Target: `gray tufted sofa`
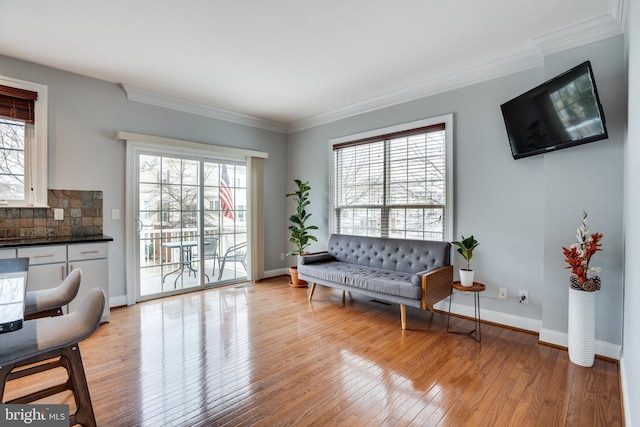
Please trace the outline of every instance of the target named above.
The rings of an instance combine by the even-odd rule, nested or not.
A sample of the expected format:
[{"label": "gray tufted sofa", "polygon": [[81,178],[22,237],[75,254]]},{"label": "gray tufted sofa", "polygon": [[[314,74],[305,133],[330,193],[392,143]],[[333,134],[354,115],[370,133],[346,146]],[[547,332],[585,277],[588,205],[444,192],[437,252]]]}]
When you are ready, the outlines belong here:
[{"label": "gray tufted sofa", "polygon": [[299,278],[311,283],[308,299],[311,300],[317,284],[333,287],[344,291],[355,292],[381,300],[400,304],[402,329],[406,329],[406,306],[432,310],[433,305],[451,294],[451,285],[453,281],[453,268],[450,262],[451,244],[447,242],[382,238],[334,234],[329,237],[328,251],[300,256],[298,262],[298,270]]}]

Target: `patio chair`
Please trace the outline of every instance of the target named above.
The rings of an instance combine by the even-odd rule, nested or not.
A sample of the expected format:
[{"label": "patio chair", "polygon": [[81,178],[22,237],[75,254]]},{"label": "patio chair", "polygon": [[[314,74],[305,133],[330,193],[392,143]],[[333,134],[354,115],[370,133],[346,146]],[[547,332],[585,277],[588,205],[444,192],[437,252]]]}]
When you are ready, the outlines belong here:
[{"label": "patio chair", "polygon": [[[202,259],[203,262],[209,259],[213,259],[212,273],[212,277],[215,277],[215,264],[217,259],[219,263],[218,248],[218,237],[206,237],[202,240],[204,240],[204,253]],[[209,277],[206,272],[204,274],[209,282]]]},{"label": "patio chair", "polygon": [[223,256],[219,258],[220,269],[218,278],[218,282],[222,277],[223,273],[226,263],[241,263],[246,270],[248,269],[246,261],[247,254],[246,251],[247,242],[243,242],[236,245],[229,247]]}]

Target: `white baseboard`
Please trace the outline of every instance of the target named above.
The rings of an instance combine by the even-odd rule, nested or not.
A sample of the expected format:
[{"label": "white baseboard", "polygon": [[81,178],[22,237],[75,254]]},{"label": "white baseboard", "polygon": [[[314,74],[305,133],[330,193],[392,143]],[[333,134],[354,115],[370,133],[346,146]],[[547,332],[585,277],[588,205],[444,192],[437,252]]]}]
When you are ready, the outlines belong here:
[{"label": "white baseboard", "polygon": [[109,298],[109,306],[112,307],[117,307],[126,306],[127,304],[127,299],[126,295],[121,295],[123,296],[114,296]]},{"label": "white baseboard", "polygon": [[264,277],[262,278],[268,278],[286,275],[289,275],[289,271],[288,267],[284,268],[266,271],[264,273]]},{"label": "white baseboard", "polygon": [[620,360],[620,367],[621,389],[622,399],[624,411],[624,416],[625,422],[627,426],[631,427],[631,413],[630,411],[631,403],[628,399],[628,385],[626,367],[626,360],[623,353]]},{"label": "white baseboard", "polygon": [[[481,320],[538,333],[541,327],[541,321],[534,319],[524,317],[485,309],[481,308],[480,313]],[[451,313],[473,318],[474,316],[474,307],[472,306],[462,304],[452,303],[451,308]],[[434,307],[444,312],[448,312],[449,308],[448,298],[436,304]]]},{"label": "white baseboard", "polygon": [[[540,329],[539,342],[547,343],[563,347],[568,347],[568,337],[566,332],[562,332],[546,329]],[[620,360],[621,356],[622,346],[597,340],[595,342],[595,354],[601,356],[617,360]]]},{"label": "white baseboard", "polygon": [[[506,326],[534,332],[539,334],[539,342],[546,343],[566,348],[568,344],[568,340],[567,333],[543,328],[541,320],[534,319],[480,308],[480,316],[482,320]],[[595,345],[595,352],[597,355],[620,361],[622,347],[618,345],[596,340]],[[474,306],[452,303],[451,312],[459,315],[474,318]],[[434,308],[448,313],[449,305],[448,298],[436,304]]]}]

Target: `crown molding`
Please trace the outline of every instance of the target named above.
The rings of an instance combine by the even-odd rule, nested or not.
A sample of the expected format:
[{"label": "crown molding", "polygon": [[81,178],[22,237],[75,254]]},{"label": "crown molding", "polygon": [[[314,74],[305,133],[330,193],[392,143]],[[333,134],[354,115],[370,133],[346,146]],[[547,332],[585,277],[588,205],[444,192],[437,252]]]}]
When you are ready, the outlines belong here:
[{"label": "crown molding", "polygon": [[610,13],[606,14],[568,26],[534,37],[532,40],[540,49],[543,55],[549,55],[595,42],[623,34],[623,4],[613,0],[617,7],[612,11],[616,16]]},{"label": "crown molding", "polygon": [[534,37],[530,47],[518,53],[431,78],[417,84],[363,100],[353,104],[288,123],[283,123],[226,110],[125,84],[121,84],[129,100],[217,119],[285,134],[293,133],[328,123],[442,93],[511,74],[543,66],[545,56],[581,46],[623,34],[626,21],[627,0],[610,0],[608,13]]},{"label": "crown molding", "polygon": [[126,94],[128,100],[198,115],[212,118],[234,123],[281,133],[286,133],[286,125],[282,123],[253,116],[222,109],[157,92],[122,83],[122,86]]},{"label": "crown molding", "polygon": [[338,120],[392,106],[424,97],[460,88],[543,65],[544,56],[592,43],[623,34],[626,21],[627,0],[611,0],[609,4],[609,12],[598,17],[580,22],[534,37],[532,41],[534,47],[513,55],[437,77],[413,86],[362,101],[352,105],[293,122],[288,124],[286,133],[292,133]]},{"label": "crown molding", "polygon": [[456,89],[533,68],[542,66],[543,59],[537,48],[533,47],[525,51],[506,57],[476,65],[457,71],[441,75],[412,86],[404,88],[362,101],[352,105],[290,123],[287,128],[287,133],[292,133],[342,119],[396,105]]}]

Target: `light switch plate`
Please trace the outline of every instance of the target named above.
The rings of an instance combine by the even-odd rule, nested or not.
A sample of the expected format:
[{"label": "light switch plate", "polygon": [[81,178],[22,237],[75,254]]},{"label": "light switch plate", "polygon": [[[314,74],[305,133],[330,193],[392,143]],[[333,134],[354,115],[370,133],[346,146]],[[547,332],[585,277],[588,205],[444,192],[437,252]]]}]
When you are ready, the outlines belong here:
[{"label": "light switch plate", "polygon": [[120,209],[112,209],[111,216],[113,221],[114,220],[120,220]]}]

